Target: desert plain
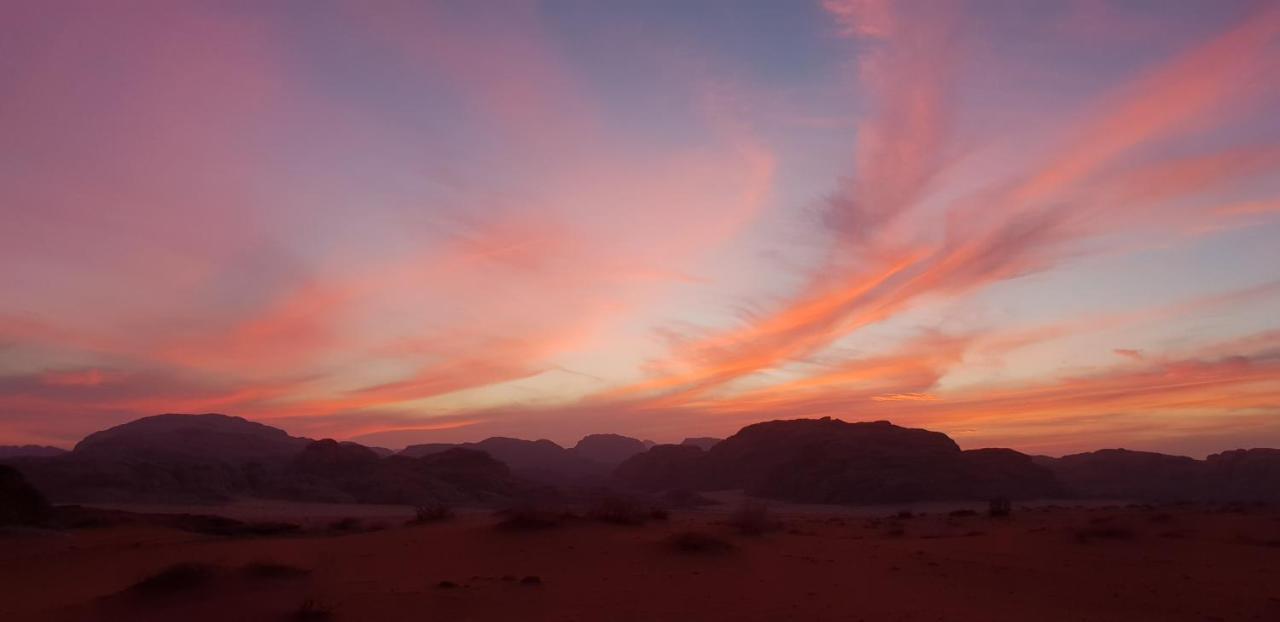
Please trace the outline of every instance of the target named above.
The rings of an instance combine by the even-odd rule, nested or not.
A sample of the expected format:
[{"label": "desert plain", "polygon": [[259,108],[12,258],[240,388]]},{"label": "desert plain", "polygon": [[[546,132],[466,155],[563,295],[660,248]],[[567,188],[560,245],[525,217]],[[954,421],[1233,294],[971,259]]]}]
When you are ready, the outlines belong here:
[{"label": "desert plain", "polygon": [[741,502],[729,499],[708,508],[654,513],[618,525],[572,509],[522,509],[516,515],[460,509],[449,517],[419,523],[408,506],[228,505],[223,512],[243,520],[288,519],[302,525],[296,533],[263,536],[217,535],[139,522],[63,530],[11,530],[0,537],[0,619],[12,622],[44,620],[457,620],[597,621],[718,620],[932,621],[937,620],[1280,620],[1280,508],[1261,505],[1016,504],[1009,517],[991,517],[980,505],[851,508],[771,504],[757,526],[740,525]]}]

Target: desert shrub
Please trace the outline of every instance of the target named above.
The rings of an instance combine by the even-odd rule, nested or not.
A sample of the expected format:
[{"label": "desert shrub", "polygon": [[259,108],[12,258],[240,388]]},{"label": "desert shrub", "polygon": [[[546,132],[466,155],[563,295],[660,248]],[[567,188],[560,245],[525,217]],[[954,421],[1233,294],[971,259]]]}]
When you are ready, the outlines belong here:
[{"label": "desert shrub", "polygon": [[1276,547],[1280,547],[1280,538],[1261,538],[1245,534],[1237,534],[1236,539],[1239,543],[1253,546]]},{"label": "desert shrub", "polygon": [[719,504],[719,502],[715,500],[688,489],[673,489],[664,493],[661,498],[664,503],[670,507],[677,508],[687,508]]},{"label": "desert shrub", "polygon": [[635,501],[618,497],[605,497],[598,500],[588,511],[587,516],[593,520],[614,524],[625,525],[641,525],[651,520],[666,520],[669,516],[666,510],[655,507],[650,507]]},{"label": "desert shrub", "polygon": [[970,509],[960,509],[949,512],[948,516],[953,517],[972,517],[978,515],[977,511]]},{"label": "desert shrub", "polygon": [[505,509],[497,513],[500,519],[496,526],[500,529],[512,531],[526,531],[539,530],[557,527],[561,524],[561,517],[556,513],[531,506],[518,506],[513,508]]},{"label": "desert shrub", "polygon": [[747,535],[758,535],[782,529],[782,523],[774,517],[766,504],[746,500],[739,508],[729,515],[726,523],[741,533]]},{"label": "desert shrub", "polygon": [[360,520],[353,517],[346,517],[332,522],[328,527],[329,531],[340,532],[354,532],[362,529],[362,524]]},{"label": "desert shrub", "polygon": [[206,585],[211,582],[216,573],[216,568],[210,564],[185,562],[169,566],[159,572],[140,581],[132,586],[129,591],[136,594],[148,596],[160,596],[178,593],[198,588]]},{"label": "desert shrub", "polygon": [[716,536],[701,531],[687,531],[674,534],[665,539],[664,544],[678,552],[693,554],[717,554],[729,552],[734,549],[734,545],[727,541]]},{"label": "desert shrub", "polygon": [[306,599],[294,613],[292,617],[298,622],[320,622],[330,620],[334,617],[331,608],[313,599]]},{"label": "desert shrub", "polygon": [[443,504],[431,504],[415,508],[415,517],[409,521],[412,524],[422,524],[445,521],[454,518],[455,514],[452,508]]},{"label": "desert shrub", "polygon": [[1075,531],[1075,536],[1078,541],[1085,542],[1096,540],[1132,540],[1137,534],[1130,528],[1126,526],[1105,521],[1106,522],[1096,522]]},{"label": "desert shrub", "polygon": [[246,522],[219,516],[187,514],[180,514],[167,518],[168,526],[185,531],[203,534],[230,537],[265,537],[292,534],[301,530],[301,526],[295,523],[277,522]]},{"label": "desert shrub", "polygon": [[309,574],[309,570],[289,565],[270,562],[256,562],[245,565],[241,569],[241,573],[251,578],[272,579],[284,579],[301,577]]},{"label": "desert shrub", "polygon": [[883,533],[887,537],[902,537],[906,535],[906,530],[903,526],[899,525],[893,525]]},{"label": "desert shrub", "polygon": [[988,507],[988,515],[992,517],[1009,517],[1012,513],[1012,502],[1007,498],[1000,497],[989,500]]}]

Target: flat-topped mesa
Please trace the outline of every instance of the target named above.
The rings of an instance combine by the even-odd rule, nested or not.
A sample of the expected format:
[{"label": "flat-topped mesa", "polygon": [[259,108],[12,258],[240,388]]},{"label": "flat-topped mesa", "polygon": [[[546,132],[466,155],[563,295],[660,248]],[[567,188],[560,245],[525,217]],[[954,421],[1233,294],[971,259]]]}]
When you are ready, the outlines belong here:
[{"label": "flat-topped mesa", "polygon": [[139,419],[88,435],[75,446],[73,453],[81,456],[176,457],[188,459],[207,459],[227,463],[241,463],[257,461],[271,461],[290,458],[310,443],[310,439],[293,437],[280,429],[238,417],[216,414],[163,414]]},{"label": "flat-topped mesa", "polygon": [[1069,455],[1059,458],[1037,457],[1036,462],[1050,469],[1075,494],[1086,497],[1162,501],[1280,501],[1280,449],[1239,449],[1211,455],[1204,460],[1150,452],[1119,449],[1104,449],[1096,451]]},{"label": "flat-topped mesa", "polygon": [[655,448],[622,464],[615,473],[624,482],[651,489],[690,487],[703,490],[741,488],[751,495],[800,502],[837,503],[878,503],[989,498],[995,496],[1026,498],[1055,496],[1063,492],[1051,474],[1023,455],[1011,450],[964,452],[944,433],[900,427],[886,421],[852,423],[827,417],[820,419],[779,420],[750,425],[703,453],[687,446]]},{"label": "flat-topped mesa", "polygon": [[642,440],[616,434],[591,434],[583,438],[573,447],[572,451],[582,458],[603,464],[612,468],[629,458],[646,450],[646,445]]}]

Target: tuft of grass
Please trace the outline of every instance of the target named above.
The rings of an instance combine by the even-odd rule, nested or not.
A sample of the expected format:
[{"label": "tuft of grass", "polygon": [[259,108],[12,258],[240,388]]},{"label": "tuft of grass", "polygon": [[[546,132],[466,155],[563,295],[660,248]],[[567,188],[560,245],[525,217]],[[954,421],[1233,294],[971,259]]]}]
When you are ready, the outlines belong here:
[{"label": "tuft of grass", "polygon": [[747,535],[759,535],[780,530],[783,526],[781,522],[775,518],[766,504],[746,500],[739,508],[729,515],[726,524],[732,527],[742,534]]},{"label": "tuft of grass", "polygon": [[729,552],[735,548],[733,544],[714,535],[698,531],[686,531],[673,534],[664,540],[665,545],[678,552],[689,554],[721,554]]},{"label": "tuft of grass", "polygon": [[409,524],[425,524],[445,521],[453,519],[456,515],[452,508],[444,504],[431,504],[415,508],[415,517],[409,521]]},{"label": "tuft of grass", "polygon": [[331,608],[313,599],[306,599],[292,615],[292,619],[298,622],[321,622],[332,620],[334,616]]},{"label": "tuft of grass", "polygon": [[1097,522],[1076,530],[1074,534],[1078,541],[1085,543],[1097,540],[1132,540],[1137,536],[1136,532],[1127,526],[1106,522]]},{"label": "tuft of grass", "polygon": [[242,574],[250,578],[269,579],[288,579],[301,577],[309,574],[310,570],[289,565],[270,562],[255,562],[243,566],[240,570]]},{"label": "tuft of grass", "polygon": [[208,585],[216,575],[216,568],[210,564],[185,562],[168,566],[159,572],[144,579],[130,587],[128,591],[137,594],[147,596],[165,596],[193,590]]}]

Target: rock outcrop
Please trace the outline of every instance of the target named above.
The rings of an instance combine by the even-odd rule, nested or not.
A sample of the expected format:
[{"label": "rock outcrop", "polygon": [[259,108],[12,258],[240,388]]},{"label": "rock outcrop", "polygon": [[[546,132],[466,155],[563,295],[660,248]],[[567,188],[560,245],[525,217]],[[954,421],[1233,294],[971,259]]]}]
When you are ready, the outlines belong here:
[{"label": "rock outcrop", "polygon": [[45,521],[50,513],[50,506],[40,492],[28,483],[17,469],[0,464],[0,525],[38,525]]},{"label": "rock outcrop", "polygon": [[577,456],[606,466],[610,468],[614,467],[631,457],[645,451],[647,447],[643,441],[633,438],[615,434],[592,434],[583,438],[571,449]]},{"label": "rock outcrop", "polygon": [[965,453],[947,436],[937,432],[899,427],[886,422],[849,423],[831,418],[818,419],[775,421],[748,426],[699,456],[689,445],[681,452],[653,449],[622,464],[614,473],[620,480],[650,489],[691,488],[703,490],[740,488],[755,496],[798,502],[823,503],[884,503],[945,500],[980,499],[994,497],[1029,498],[1058,496],[1062,489],[1049,471],[1033,463],[1030,457],[1008,450],[983,450]]}]

